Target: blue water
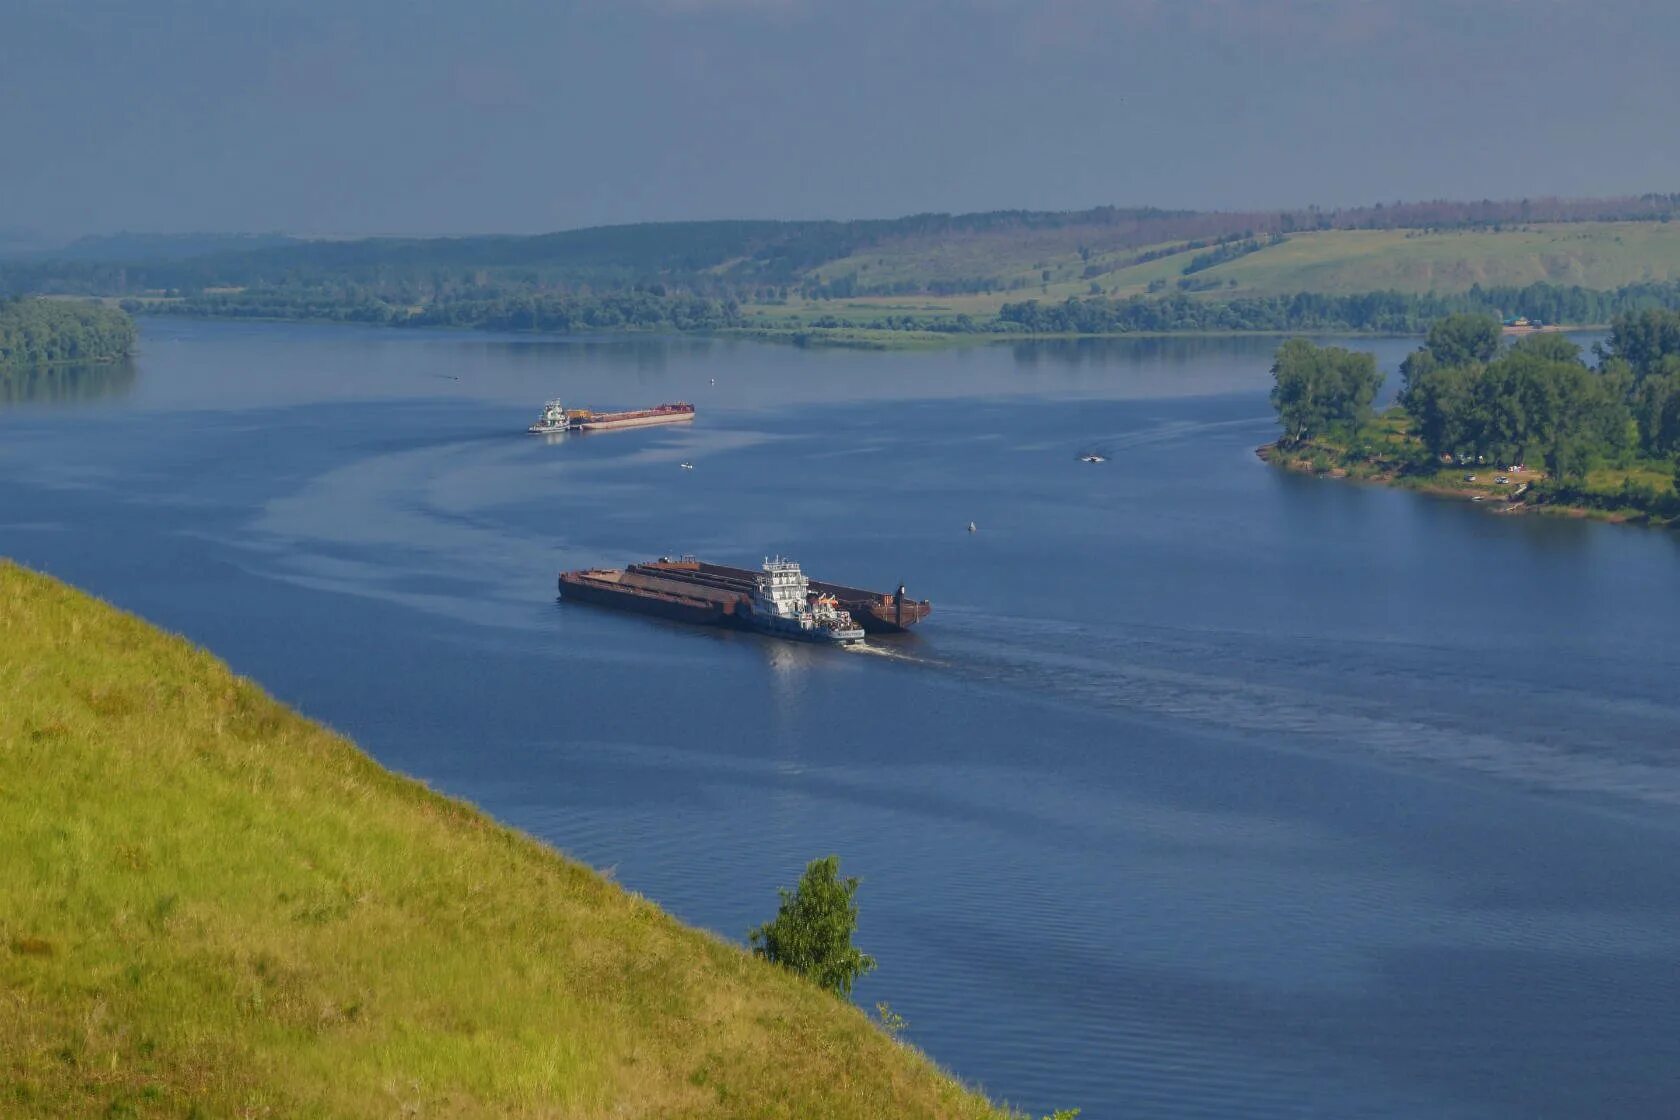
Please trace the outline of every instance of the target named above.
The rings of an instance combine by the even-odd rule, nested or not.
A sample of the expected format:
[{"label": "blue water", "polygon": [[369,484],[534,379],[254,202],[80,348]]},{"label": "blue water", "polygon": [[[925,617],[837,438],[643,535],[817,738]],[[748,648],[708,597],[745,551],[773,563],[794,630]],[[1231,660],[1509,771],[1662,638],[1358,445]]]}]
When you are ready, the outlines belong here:
[{"label": "blue water", "polygon": [[[284,700],[348,733],[386,764],[480,804],[695,922],[739,939],[813,857],[835,851],[862,881],[860,944],[881,962],[855,995],[903,1014],[910,1039],[959,1075],[1026,1109],[1079,1106],[1087,1117],[1668,1117],[1680,1098],[1680,649],[1680,537],[1635,528],[1495,515],[1461,504],[1266,469],[1251,451],[1270,436],[1269,338],[1054,344],[904,354],[821,351],[696,339],[540,339],[338,328],[147,321],[133,371],[87,371],[73,391],[0,394],[0,548],[206,645]],[[916,634],[856,654],[555,603],[554,572],[681,551],[745,565],[780,550],[825,578],[931,597],[936,613]],[[694,400],[694,426],[543,439],[522,434],[542,400],[602,406]],[[1392,371],[1410,342],[1360,339]]]}]

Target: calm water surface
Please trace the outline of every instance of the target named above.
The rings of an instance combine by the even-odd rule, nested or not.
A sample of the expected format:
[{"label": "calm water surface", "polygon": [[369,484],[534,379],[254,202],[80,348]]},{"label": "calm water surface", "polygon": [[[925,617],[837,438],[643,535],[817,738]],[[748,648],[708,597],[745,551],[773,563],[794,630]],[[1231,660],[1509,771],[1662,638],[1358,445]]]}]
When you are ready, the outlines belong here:
[{"label": "calm water surface", "polygon": [[[1081,1106],[1086,1117],[1668,1117],[1680,1106],[1680,651],[1680,535],[1488,513],[1456,503],[1273,472],[1251,454],[1269,436],[1268,339],[1060,344],[904,354],[828,352],[689,339],[544,340],[335,328],[147,322],[136,367],[56,377],[0,394],[0,549],[202,642],[285,700],[352,735],[383,762],[483,805],[699,924],[741,938],[811,857],[835,851],[864,880],[860,941],[882,964],[858,986],[859,1002],[891,1001],[915,1042],[962,1076],[1027,1109]],[[780,550],[825,577],[932,597],[937,611],[919,633],[864,654],[808,648],[555,603],[555,571],[682,551],[746,565]],[[541,440],[521,431],[553,394],[582,405],[696,401],[694,426]],[[1410,342],[1363,340],[1391,371]]]}]

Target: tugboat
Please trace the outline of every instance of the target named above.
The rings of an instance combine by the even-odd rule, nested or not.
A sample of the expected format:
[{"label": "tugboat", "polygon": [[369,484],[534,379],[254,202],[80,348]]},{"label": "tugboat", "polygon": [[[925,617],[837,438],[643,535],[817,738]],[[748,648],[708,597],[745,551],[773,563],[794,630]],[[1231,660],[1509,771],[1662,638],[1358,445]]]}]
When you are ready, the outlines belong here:
[{"label": "tugboat", "polygon": [[865,633],[839,605],[832,595],[810,595],[808,580],[797,562],[777,556],[765,560],[742,620],[749,628],[779,637],[852,646],[863,641]]},{"label": "tugboat", "polygon": [[553,399],[545,405],[538,422],[528,427],[528,432],[532,434],[556,434],[571,431],[571,420],[561,401]]}]

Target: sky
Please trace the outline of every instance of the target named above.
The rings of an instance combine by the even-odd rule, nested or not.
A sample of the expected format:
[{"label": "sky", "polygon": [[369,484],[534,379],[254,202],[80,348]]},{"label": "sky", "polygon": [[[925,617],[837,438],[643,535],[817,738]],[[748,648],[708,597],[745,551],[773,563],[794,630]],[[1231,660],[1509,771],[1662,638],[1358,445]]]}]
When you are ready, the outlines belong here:
[{"label": "sky", "polygon": [[1103,205],[1249,209],[1445,198],[1588,196],[1680,190],[1674,110],[1680,102],[1680,4],[1650,0],[990,0],[458,0],[0,0],[0,228],[63,236],[91,232],[280,231],[321,235],[534,232],[622,222],[729,217],[842,218],[1017,208],[1066,209]]}]

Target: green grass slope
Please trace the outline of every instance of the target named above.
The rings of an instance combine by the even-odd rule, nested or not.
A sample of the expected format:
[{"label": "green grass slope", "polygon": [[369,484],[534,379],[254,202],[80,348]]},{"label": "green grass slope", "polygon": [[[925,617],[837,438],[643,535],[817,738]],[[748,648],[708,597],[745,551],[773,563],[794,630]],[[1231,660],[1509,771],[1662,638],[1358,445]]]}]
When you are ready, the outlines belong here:
[{"label": "green grass slope", "polygon": [[1391,289],[1414,293],[1463,291],[1475,284],[1521,286],[1541,281],[1607,291],[1634,282],[1680,278],[1680,224],[1619,222],[1566,224],[1491,231],[1338,230],[1291,235],[1286,241],[1199,273],[1202,278],[1237,281],[1237,289],[1247,293],[1280,294],[1307,291],[1340,294]]},{"label": "green grass slope", "polygon": [[858,1010],[712,936],[683,926],[652,905],[469,807],[384,770],[345,740],[287,710],[202,651],[54,581],[0,560],[0,1114],[9,1117],[393,1117],[764,1117],[995,1116],[1000,1112],[873,1027]]},{"label": "green grass slope", "polygon": [[[1444,230],[1330,230],[1288,234],[1285,241],[1192,274],[1197,283],[1213,286],[1208,298],[1312,292],[1338,296],[1390,289],[1414,293],[1465,291],[1472,286],[1522,286],[1541,281],[1607,291],[1632,283],[1680,279],[1680,223],[1627,221]],[[1121,249],[1104,247],[1096,230],[1073,228],[1048,231],[1006,231],[945,243],[925,239],[888,244],[823,265],[813,273],[825,281],[850,273],[860,285],[918,284],[925,288],[982,276],[997,277],[1004,285],[993,292],[969,295],[867,295],[815,304],[831,314],[861,318],[883,306],[898,312],[992,314],[1005,302],[1029,299],[1052,301],[1090,294],[1093,283],[1103,295],[1123,297],[1147,293],[1152,282],[1174,291],[1186,265],[1202,250],[1184,250],[1134,264],[1139,255],[1166,252],[1182,242]],[[809,307],[796,302],[788,308],[810,314]]]}]

